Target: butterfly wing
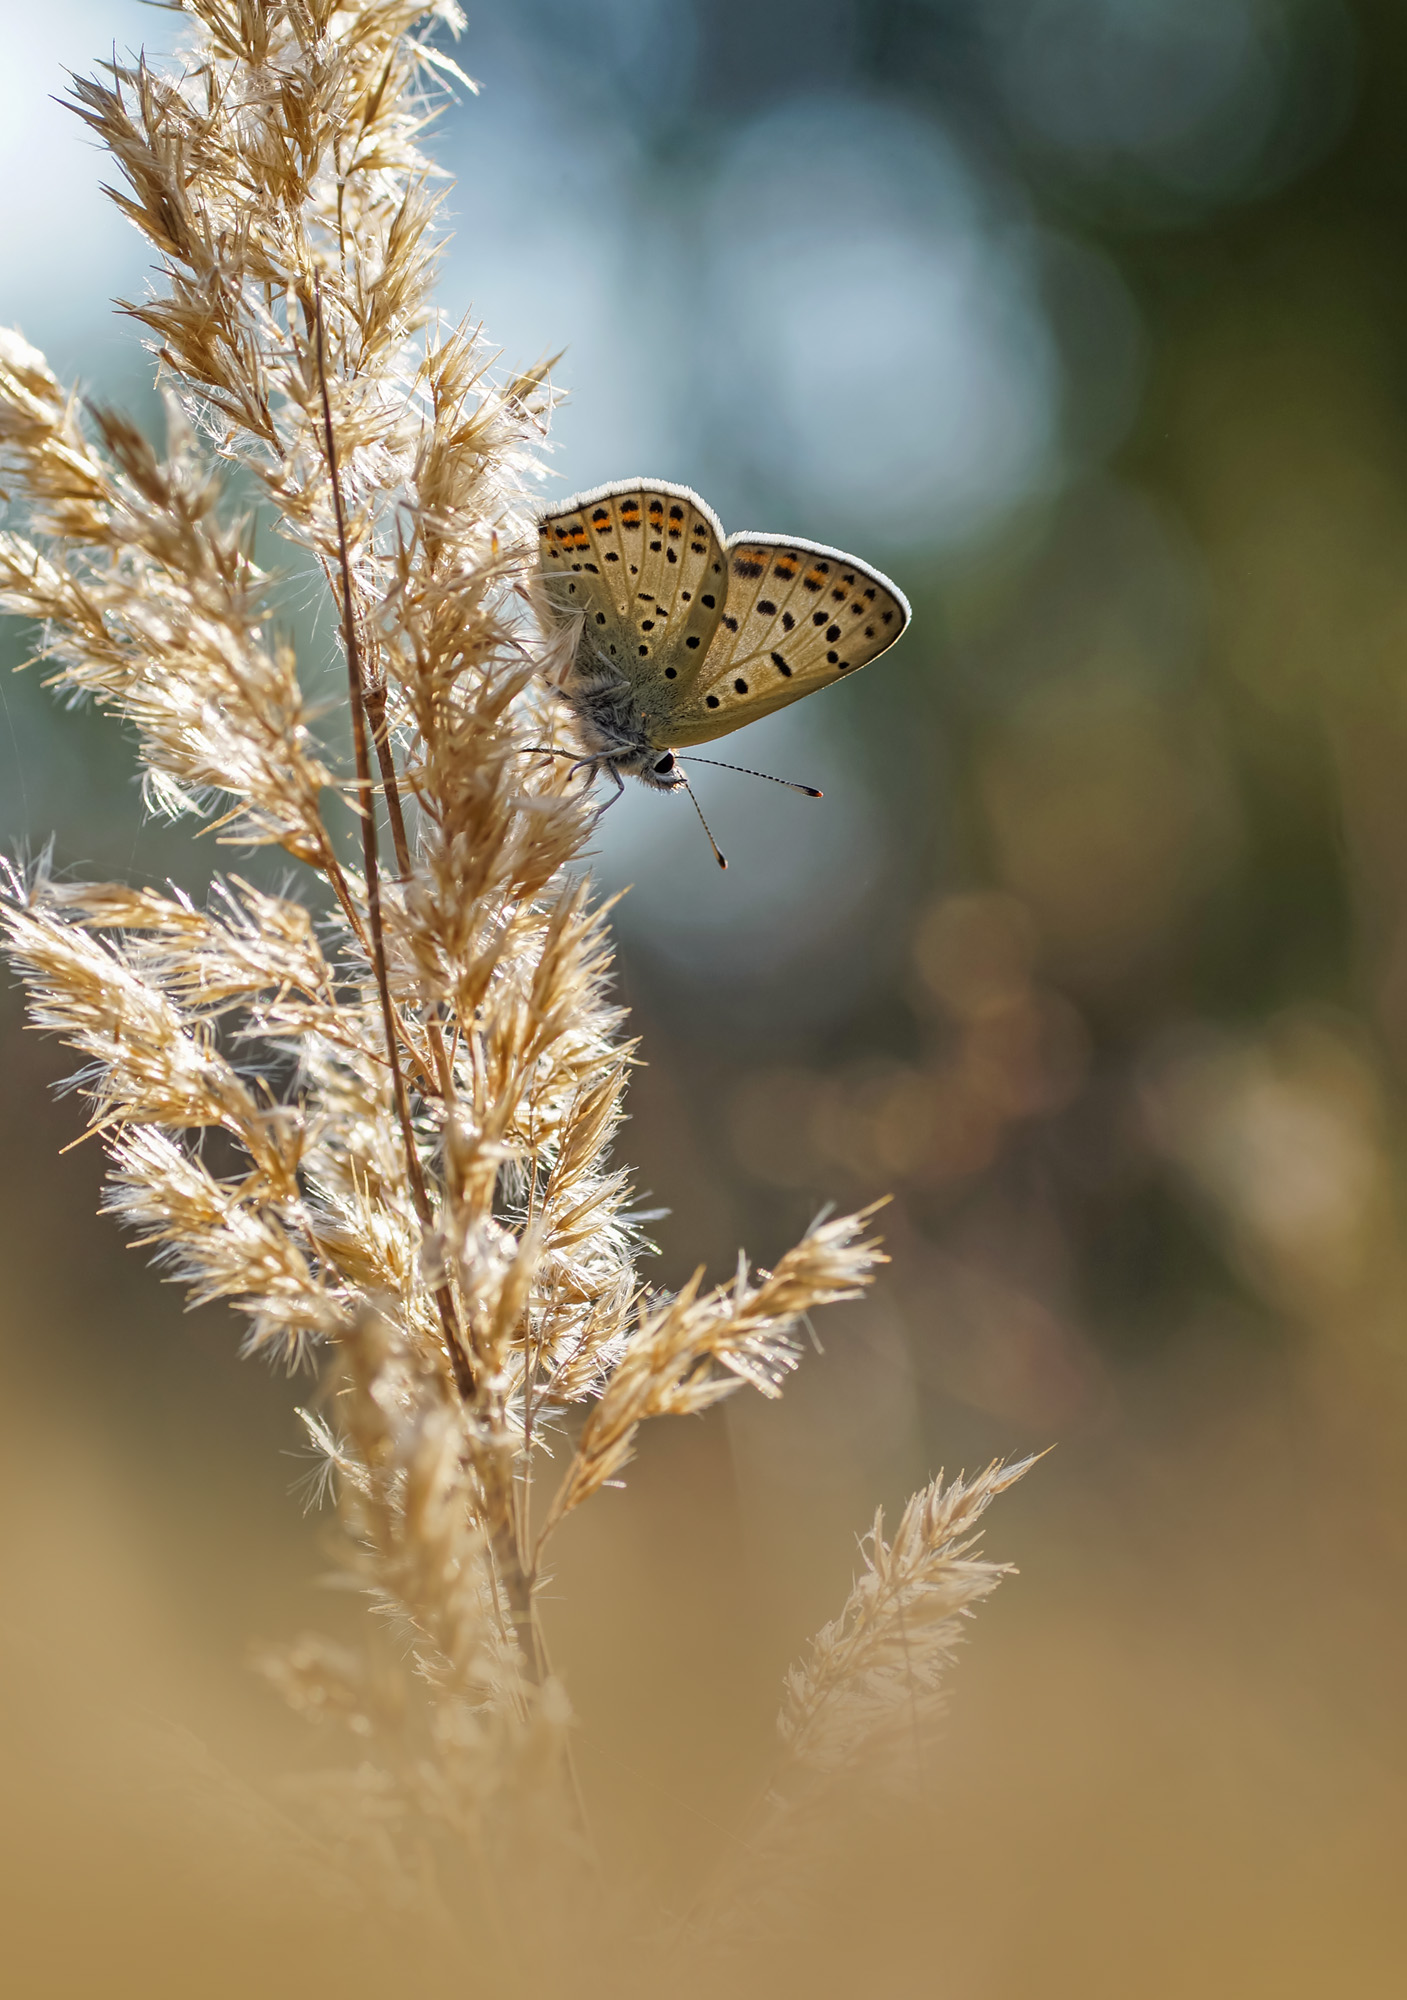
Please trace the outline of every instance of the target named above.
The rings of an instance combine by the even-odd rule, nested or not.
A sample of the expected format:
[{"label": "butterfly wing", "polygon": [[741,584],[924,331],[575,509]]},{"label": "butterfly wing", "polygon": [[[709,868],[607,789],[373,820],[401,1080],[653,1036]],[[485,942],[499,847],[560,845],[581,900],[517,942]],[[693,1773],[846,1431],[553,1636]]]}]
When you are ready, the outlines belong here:
[{"label": "butterfly wing", "polygon": [[544,515],[539,522],[539,568],[548,604],[559,617],[585,612],[582,649],[615,664],[630,681],[642,712],[653,720],[673,710],[683,688],[693,683],[721,618],[728,581],[721,526],[709,508],[691,489],[658,481],[631,481],[605,486],[580,494]]},{"label": "butterfly wing", "polygon": [[912,612],[903,594],[890,579],[844,552],[799,539],[760,534],[739,534],[726,542],[727,593],[719,623],[698,674],[676,699],[662,743],[678,748],[708,741],[743,726],[863,667],[889,648],[908,625]]}]

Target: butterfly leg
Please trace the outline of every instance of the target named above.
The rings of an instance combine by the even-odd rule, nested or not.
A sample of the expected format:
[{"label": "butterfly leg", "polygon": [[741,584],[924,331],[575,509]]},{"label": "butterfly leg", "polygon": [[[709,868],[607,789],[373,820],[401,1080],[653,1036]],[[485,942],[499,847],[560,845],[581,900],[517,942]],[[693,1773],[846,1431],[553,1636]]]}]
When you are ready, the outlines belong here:
[{"label": "butterfly leg", "polygon": [[[606,763],[606,769],[616,781],[616,788],[604,806],[598,806],[592,817],[592,826],[599,826],[626,788],[615,765]],[[596,778],[596,773],[603,768],[597,763],[592,770],[592,778]]]},{"label": "butterfly leg", "polygon": [[616,789],[606,805],[613,804],[625,789],[623,781],[610,753],[580,759],[572,765],[568,778],[583,768],[590,773],[588,784],[594,781],[597,774],[604,768],[613,779]]},{"label": "butterfly leg", "polygon": [[610,806],[616,802],[626,789],[621,775],[614,762],[605,761],[593,768],[593,778],[597,769],[604,768],[614,782],[615,790],[595,812],[593,824],[598,824]]}]

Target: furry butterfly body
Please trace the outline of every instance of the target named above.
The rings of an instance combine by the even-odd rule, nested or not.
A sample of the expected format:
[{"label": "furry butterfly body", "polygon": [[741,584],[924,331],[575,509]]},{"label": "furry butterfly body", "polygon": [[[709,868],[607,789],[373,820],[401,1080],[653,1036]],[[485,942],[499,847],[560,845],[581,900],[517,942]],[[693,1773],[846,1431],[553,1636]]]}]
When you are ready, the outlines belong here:
[{"label": "furry butterfly body", "polygon": [[726,538],[713,511],[690,489],[657,480],[610,484],[576,496],[539,519],[537,599],[546,623],[559,630],[578,626],[578,638],[559,690],[575,709],[586,745],[586,764],[670,790],[684,782],[672,752],[713,740],[851,674],[886,651],[905,629],[912,614],[903,593],[883,574],[844,552],[798,538],[747,532]]}]

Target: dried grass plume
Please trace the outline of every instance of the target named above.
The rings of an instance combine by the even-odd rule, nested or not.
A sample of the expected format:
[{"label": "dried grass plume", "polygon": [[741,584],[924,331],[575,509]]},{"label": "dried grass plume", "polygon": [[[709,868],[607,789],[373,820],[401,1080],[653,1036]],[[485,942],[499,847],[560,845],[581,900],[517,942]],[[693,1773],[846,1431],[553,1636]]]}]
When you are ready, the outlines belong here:
[{"label": "dried grass plume", "polygon": [[[316,1364],[321,1381],[304,1419],[340,1512],[346,1570],[397,1638],[358,1652],[307,1636],[266,1657],[264,1670],[300,1712],[346,1726],[365,1760],[323,1798],[340,1838],[391,1826],[408,1883],[433,1851],[447,1901],[482,1899],[505,1828],[537,1816],[578,1837],[565,1756],[570,1711],[546,1655],[536,1606],[547,1545],[562,1520],[622,1473],[643,1422],[701,1410],[743,1384],[775,1396],[800,1357],[795,1332],[812,1309],[862,1290],[880,1255],[863,1214],[820,1223],[770,1271],[666,1296],[641,1278],[628,1172],[613,1152],[632,1051],[610,989],[610,934],[580,860],[594,806],[562,762],[529,754],[555,726],[551,649],[527,611],[534,477],[553,398],[545,368],[505,374],[473,325],[446,326],[435,313],[437,179],[423,136],[446,90],[473,87],[430,35],[463,26],[451,0],[184,0],[188,46],[177,67],[115,61],[74,86],[74,106],[115,167],[114,200],[151,245],[159,272],[149,295],[124,307],[148,334],[166,403],[161,449],[125,416],[81,404],[18,333],[0,333],[0,451],[11,509],[0,543],[0,604],[31,623],[53,684],[132,726],[152,809],[197,820],[227,846],[282,849],[297,877],[281,894],[230,872],[206,899],[11,870],[4,923],[35,1021],[79,1052],[78,1084],[111,1157],[107,1205],[196,1300],[228,1300],[245,1321],[247,1350]],[[931,1705],[958,1618],[1001,1574],[967,1555],[965,1536],[1015,1469],[914,1497],[888,1545],[878,1522],[853,1599],[790,1679],[781,1728],[792,1765],[832,1765],[883,1735],[881,1716]],[[269,524],[324,581],[340,630],[349,754],[312,702],[285,616],[289,579],[255,559]],[[548,1462],[543,1440],[565,1430],[576,1442]]]}]

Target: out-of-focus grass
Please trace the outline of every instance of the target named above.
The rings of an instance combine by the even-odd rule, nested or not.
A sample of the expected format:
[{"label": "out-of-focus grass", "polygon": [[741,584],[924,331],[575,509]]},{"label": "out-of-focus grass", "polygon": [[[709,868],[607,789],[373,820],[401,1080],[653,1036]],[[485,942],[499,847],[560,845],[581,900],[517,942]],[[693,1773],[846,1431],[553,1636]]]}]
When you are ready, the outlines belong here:
[{"label": "out-of-focus grass", "polygon": [[[1407,1473],[1390,1355],[1308,1332],[1290,1349],[1209,1318],[1198,1336],[1107,1368],[1099,1409],[1006,1500],[988,1539],[1023,1570],[984,1611],[955,1676],[950,1727],[918,1799],[842,1840],[807,1943],[740,1967],[739,1990],[906,1991],[1087,1996],[1393,1993],[1404,1943],[1395,1861],[1401,1838],[1405,1741],[1394,1668],[1402,1647]],[[286,1386],[236,1364],[216,1315],[179,1318],[90,1214],[94,1167],[82,1153],[6,1183],[4,1252],[10,1273],[51,1271],[50,1299],[12,1282],[5,1304],[6,1954],[18,1992],[213,1992],[377,1989],[415,1969],[430,1991],[448,1974],[342,1905],[284,1822],[245,1788],[336,1749],[301,1733],[239,1671],[242,1638],[295,1625],[319,1555],[282,1488],[299,1467],[270,1449],[294,1444]],[[651,1442],[625,1494],[566,1539],[548,1616],[581,1719],[580,1756],[605,1850],[645,1895],[679,1906],[720,1852],[763,1767],[781,1667],[844,1586],[847,1540],[879,1486],[907,1480],[915,1398],[926,1427],[972,1461],[1001,1429],[899,1367],[860,1308],[805,1365],[795,1401],[675,1426]],[[7,1107],[28,1127],[45,1112],[31,1044],[28,1075],[7,1081]],[[90,1327],[102,1317],[127,1355],[94,1360]],[[62,1191],[66,1220],[56,1233],[41,1215]]]}]

